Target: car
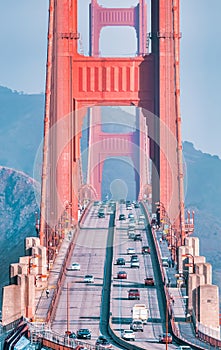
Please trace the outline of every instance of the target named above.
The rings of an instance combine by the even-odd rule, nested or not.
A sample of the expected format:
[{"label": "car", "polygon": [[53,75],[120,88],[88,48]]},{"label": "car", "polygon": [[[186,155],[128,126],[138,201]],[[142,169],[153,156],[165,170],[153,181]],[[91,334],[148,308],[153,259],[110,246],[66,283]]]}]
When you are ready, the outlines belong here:
[{"label": "car", "polygon": [[131,211],[128,215],[129,220],[130,219],[133,218],[134,220],[134,215]]},{"label": "car", "polygon": [[142,249],[141,253],[142,251],[142,254],[150,254],[150,250],[149,246],[143,246]]},{"label": "car", "polygon": [[116,264],[119,265],[125,265],[125,259],[121,257],[119,257],[118,259],[117,257]]},{"label": "car", "polygon": [[129,229],[133,228],[134,229],[136,225],[135,226],[135,222],[129,222],[128,227]]},{"label": "car", "polygon": [[175,349],[177,350],[192,350],[192,347],[184,345],[180,345],[180,346]]},{"label": "car", "polygon": [[142,241],[142,237],[141,234],[135,234],[134,239],[134,241]]},{"label": "car", "polygon": [[128,238],[130,239],[134,239],[135,237],[135,231],[133,230],[128,230]]},{"label": "car", "polygon": [[131,300],[140,300],[140,293],[138,289],[136,288],[132,288],[128,290],[128,299]]},{"label": "car", "polygon": [[91,339],[91,333],[89,329],[85,328],[82,328],[78,330],[77,333],[77,339]]},{"label": "car", "polygon": [[95,276],[91,275],[88,274],[84,276],[84,282],[89,283],[94,283],[94,277]]},{"label": "car", "polygon": [[154,280],[153,277],[146,277],[144,280],[145,287],[146,286],[154,286],[155,282],[154,284]]},{"label": "car", "polygon": [[101,212],[98,212],[98,218],[105,218],[105,214],[102,210]]},{"label": "car", "polygon": [[144,220],[139,219],[138,221],[138,225],[144,225],[145,224]]},{"label": "car", "polygon": [[142,213],[139,217],[139,220],[145,220],[145,217]]},{"label": "car", "polygon": [[133,224],[131,223],[135,224],[135,219],[133,218],[129,218],[129,224]]},{"label": "car", "polygon": [[127,273],[124,271],[119,271],[117,275],[117,278],[120,279],[127,279]]},{"label": "car", "polygon": [[143,330],[143,322],[140,320],[133,320],[131,324],[130,325],[130,329],[134,331],[139,331],[143,332],[144,328]]},{"label": "car", "polygon": [[139,260],[137,261],[131,261],[130,267],[133,268],[139,268],[140,267]]},{"label": "car", "polygon": [[125,330],[127,329],[123,330],[121,337],[125,340],[131,341],[130,340],[136,341],[135,340],[135,334],[133,330]]},{"label": "car", "polygon": [[168,268],[169,266],[169,258],[167,257],[162,257],[162,265],[163,267]]},{"label": "car", "polygon": [[131,204],[127,204],[129,205],[126,205],[126,209],[128,210],[132,210],[132,208]]},{"label": "car", "polygon": [[139,208],[140,207],[139,203],[134,203],[134,208]]},{"label": "car", "polygon": [[101,335],[100,335],[96,341],[95,344],[95,350],[108,349],[112,349],[112,345],[110,343],[106,338],[105,336]]},{"label": "car", "polygon": [[134,261],[139,261],[139,259],[138,255],[134,254],[131,256],[130,262],[131,260],[131,262]]},{"label": "car", "polygon": [[126,218],[125,214],[120,214],[119,216],[119,220],[122,221],[122,220],[126,220]]},{"label": "car", "polygon": [[76,271],[80,271],[80,264],[78,263],[72,263],[71,269]]},{"label": "car", "polygon": [[168,343],[172,343],[172,335],[169,333],[163,333],[163,334],[159,336],[159,342],[161,343],[165,343],[163,344]]},{"label": "car", "polygon": [[128,248],[127,249],[127,253],[128,255],[135,254],[135,249],[131,247],[130,247]]}]

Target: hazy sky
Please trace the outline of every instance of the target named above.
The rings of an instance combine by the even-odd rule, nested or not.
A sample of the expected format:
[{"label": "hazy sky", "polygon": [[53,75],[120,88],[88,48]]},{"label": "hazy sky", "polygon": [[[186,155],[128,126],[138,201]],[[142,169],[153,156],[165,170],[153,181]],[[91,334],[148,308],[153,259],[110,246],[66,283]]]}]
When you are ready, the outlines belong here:
[{"label": "hazy sky", "polygon": [[[196,148],[209,153],[221,156],[220,134],[221,130],[221,68],[220,64],[221,52],[220,38],[221,34],[220,18],[221,10],[221,0],[181,0],[181,30],[182,34],[181,45],[181,103],[183,140],[188,140],[193,142]],[[38,93],[44,91],[45,83],[45,75],[48,8],[48,0],[0,0],[0,43],[1,47],[0,62],[0,85],[27,93]],[[100,0],[99,3],[105,6],[116,6],[127,7],[136,4],[138,0]],[[106,51],[105,45],[110,47],[110,41],[106,40],[108,33],[102,32],[101,45]],[[90,0],[80,0],[82,13]],[[123,28],[116,38],[120,38],[126,35]],[[87,25],[87,21],[80,20],[80,25]],[[133,52],[134,46],[132,40],[131,46]],[[83,41],[84,51],[87,48]],[[126,41],[127,47],[131,41]],[[122,48],[122,41],[119,42]],[[85,40],[83,32],[83,40]]]}]

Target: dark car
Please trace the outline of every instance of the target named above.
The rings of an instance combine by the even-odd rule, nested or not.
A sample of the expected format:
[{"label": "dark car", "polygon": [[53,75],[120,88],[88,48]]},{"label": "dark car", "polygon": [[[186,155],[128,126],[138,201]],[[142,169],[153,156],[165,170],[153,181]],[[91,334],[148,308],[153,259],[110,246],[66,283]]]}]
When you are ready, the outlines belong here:
[{"label": "dark car", "polygon": [[112,346],[106,338],[107,337],[105,337],[102,335],[100,335],[96,341],[95,345],[95,349],[97,350],[106,349],[111,349],[112,347]]},{"label": "dark car", "polygon": [[133,300],[137,299],[135,300],[140,300],[140,294],[139,290],[135,288],[132,288],[128,290],[128,298],[129,300]]},{"label": "dark car", "polygon": [[119,258],[117,258],[116,263],[118,265],[125,265],[125,259],[121,257]]},{"label": "dark car", "polygon": [[153,277],[146,277],[144,280],[144,284],[150,286],[154,286],[154,281]]},{"label": "dark car", "polygon": [[142,239],[141,234],[135,234],[134,239],[134,241],[142,241]]},{"label": "dark car", "polygon": [[150,250],[149,246],[143,246],[142,249],[142,254],[150,254]]},{"label": "dark car", "polygon": [[159,336],[159,342],[161,343],[165,343],[163,344],[168,343],[172,343],[172,335],[169,333],[163,333],[163,334]]},{"label": "dark car", "polygon": [[105,218],[105,214],[102,210],[101,212],[98,212],[98,218]]},{"label": "dark car", "polygon": [[120,279],[127,279],[127,273],[124,271],[119,271],[117,275],[117,278]]},{"label": "dark car", "polygon": [[119,217],[120,222],[122,220],[126,220],[126,218],[125,214],[120,214]]},{"label": "dark car", "polygon": [[78,330],[77,333],[77,338],[80,339],[91,339],[91,333],[89,329],[82,328]]}]

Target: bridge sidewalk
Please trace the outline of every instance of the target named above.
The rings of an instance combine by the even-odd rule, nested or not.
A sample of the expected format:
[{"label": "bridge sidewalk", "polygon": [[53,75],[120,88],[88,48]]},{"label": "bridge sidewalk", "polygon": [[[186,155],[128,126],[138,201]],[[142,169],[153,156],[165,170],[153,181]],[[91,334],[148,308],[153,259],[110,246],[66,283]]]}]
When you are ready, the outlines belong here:
[{"label": "bridge sidewalk", "polygon": [[[57,290],[57,286],[60,274],[61,269],[64,263],[64,258],[65,256],[73,235],[73,232],[70,231],[66,237],[63,241],[57,256],[49,273],[48,280],[42,284],[41,288],[36,290],[35,302],[36,308],[34,322],[46,322],[48,311],[52,302],[54,294]],[[49,290],[49,294],[47,297],[46,292],[47,288]]]},{"label": "bridge sidewalk", "polygon": [[171,256],[171,252],[169,248],[166,240],[161,240],[162,236],[162,231],[155,231],[156,236],[157,240],[157,245],[158,243],[161,253],[161,257],[168,257],[170,262],[169,267],[165,267],[166,282],[168,287],[168,291],[172,299],[170,300],[175,321],[178,326],[180,334],[180,338],[189,343],[198,347],[198,349],[213,349],[214,347],[208,344],[204,343],[198,339],[197,339],[195,335],[195,331],[192,323],[187,321],[187,305],[188,297],[184,288],[177,287],[177,276],[176,278],[177,271],[176,264],[172,264]]}]

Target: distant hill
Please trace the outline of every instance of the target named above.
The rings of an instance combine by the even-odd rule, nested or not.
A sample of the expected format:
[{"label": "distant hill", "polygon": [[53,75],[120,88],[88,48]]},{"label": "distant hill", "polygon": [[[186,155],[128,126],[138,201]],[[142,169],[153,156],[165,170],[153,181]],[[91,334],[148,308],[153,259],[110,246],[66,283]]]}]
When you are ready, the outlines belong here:
[{"label": "distant hill", "polygon": [[29,95],[20,93],[0,86],[0,119],[1,123],[0,134],[0,165],[20,170],[33,177],[33,169],[36,153],[43,136],[43,122],[44,100],[44,94]]},{"label": "distant hill", "polygon": [[[32,181],[34,180],[23,173],[5,167],[0,167],[0,245],[0,254],[1,258],[0,271],[0,288],[9,283],[9,266],[11,263],[18,262],[18,257],[24,255],[24,241],[27,236],[36,236],[35,223],[35,214],[38,210],[38,205],[36,199],[36,193],[34,189],[38,189],[38,195],[39,193],[39,186]],[[0,298],[0,306],[1,304],[1,296]]]},{"label": "distant hill", "polygon": [[183,153],[186,164],[186,189],[185,204],[186,208],[191,209],[195,211],[195,235],[200,237],[200,254],[206,256],[206,261],[211,263],[213,267],[213,283],[220,286],[220,296],[221,294],[221,214],[221,184],[220,180],[221,168],[221,159],[217,156],[213,156],[195,149],[192,143],[188,142],[183,142]]},{"label": "distant hill", "polygon": [[[5,166],[0,169],[0,233],[0,250],[2,261],[0,268],[0,284],[8,282],[8,267],[11,262],[16,262],[24,246],[24,238],[28,235],[35,234],[35,221],[34,214],[38,207],[35,198],[31,179],[20,172],[5,168],[6,167],[14,168],[27,174],[32,177],[36,153],[42,139],[43,131],[44,95],[28,95],[19,93],[4,87],[0,87],[0,118],[1,122],[0,137],[0,165]],[[195,149],[191,142],[183,142],[183,153],[186,166],[186,186],[185,205],[187,209],[195,210],[195,233],[200,239],[200,254],[206,256],[207,261],[213,265],[213,282],[221,287],[221,200],[221,184],[220,180],[221,168],[221,160],[216,156],[212,156]],[[128,124],[128,114],[117,109],[107,111],[104,121],[112,116],[113,121],[119,120],[118,113],[121,113],[122,122]],[[132,176],[129,169],[122,169],[122,163],[117,169],[127,177],[126,182],[131,185]],[[113,181],[113,174],[111,170],[114,163],[110,162],[109,170],[104,167],[105,175],[109,182]],[[114,127],[111,123],[104,131],[114,132]],[[87,141],[85,135],[84,149]],[[133,122],[128,131],[134,126]],[[105,188],[109,187],[104,183]]]}]

